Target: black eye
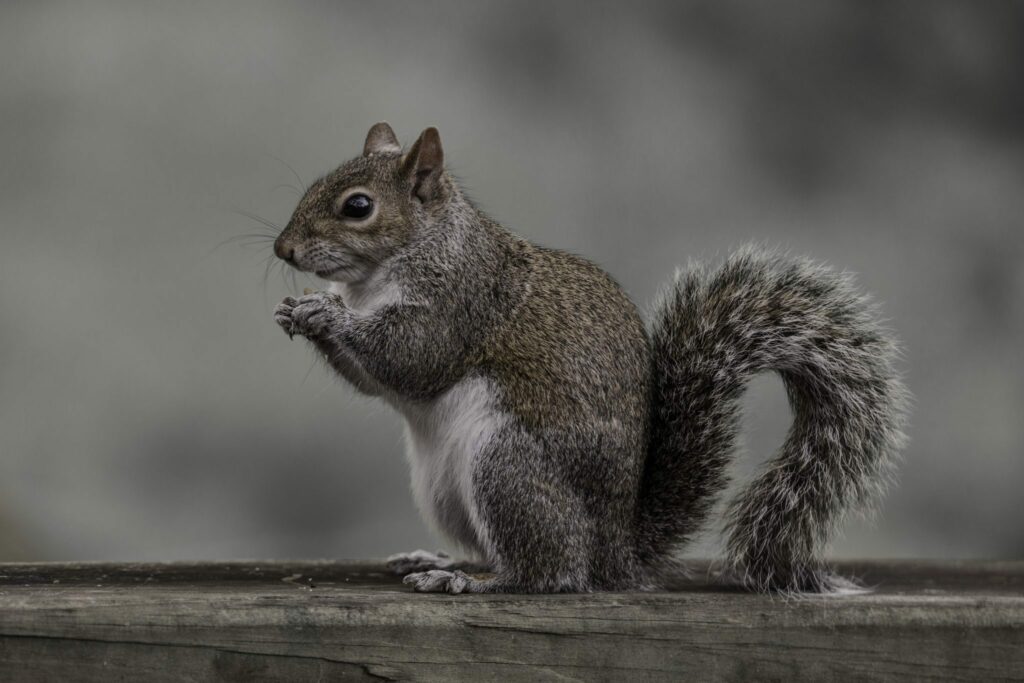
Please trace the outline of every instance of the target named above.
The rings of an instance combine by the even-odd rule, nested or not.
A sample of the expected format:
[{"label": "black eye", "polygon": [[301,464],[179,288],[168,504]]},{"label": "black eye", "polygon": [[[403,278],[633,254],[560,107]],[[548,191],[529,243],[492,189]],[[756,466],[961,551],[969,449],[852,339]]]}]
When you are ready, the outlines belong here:
[{"label": "black eye", "polygon": [[366,194],[354,194],[346,199],[341,208],[341,214],[345,217],[359,219],[367,217],[373,211],[373,202]]}]

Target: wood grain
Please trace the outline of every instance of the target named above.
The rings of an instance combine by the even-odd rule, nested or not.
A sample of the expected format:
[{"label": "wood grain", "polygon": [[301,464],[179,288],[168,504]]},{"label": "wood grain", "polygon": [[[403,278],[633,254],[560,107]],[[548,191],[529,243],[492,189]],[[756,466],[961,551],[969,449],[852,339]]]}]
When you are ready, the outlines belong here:
[{"label": "wood grain", "polygon": [[737,680],[1024,680],[1024,562],[883,562],[842,564],[842,573],[859,576],[874,591],[859,596],[784,598],[753,595],[711,584],[707,563],[692,563],[692,575],[673,578],[670,591],[632,594],[447,596],[413,594],[378,564],[366,562],[248,562],[189,564],[0,564],[0,681],[77,681],[444,680],[506,681]]}]

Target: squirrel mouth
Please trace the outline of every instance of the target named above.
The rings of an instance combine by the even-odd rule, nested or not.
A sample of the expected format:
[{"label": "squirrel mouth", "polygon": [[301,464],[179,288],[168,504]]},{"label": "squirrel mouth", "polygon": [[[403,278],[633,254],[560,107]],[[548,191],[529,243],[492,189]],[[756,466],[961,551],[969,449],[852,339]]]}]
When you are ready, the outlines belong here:
[{"label": "squirrel mouth", "polygon": [[334,268],[314,271],[315,275],[322,279],[330,280],[334,277],[342,274],[352,269],[351,266],[340,266]]}]

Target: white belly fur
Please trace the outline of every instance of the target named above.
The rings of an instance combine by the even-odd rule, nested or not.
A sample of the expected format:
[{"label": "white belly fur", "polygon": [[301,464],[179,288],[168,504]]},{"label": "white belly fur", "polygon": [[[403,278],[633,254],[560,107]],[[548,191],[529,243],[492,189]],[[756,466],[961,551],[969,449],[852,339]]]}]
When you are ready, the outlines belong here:
[{"label": "white belly fur", "polygon": [[407,420],[407,452],[412,472],[412,486],[415,502],[428,521],[440,532],[470,552],[484,558],[491,556],[489,538],[480,516],[473,493],[472,478],[475,461],[490,439],[510,419],[497,408],[497,391],[492,381],[482,378],[463,379],[443,395],[430,402],[399,406]]}]

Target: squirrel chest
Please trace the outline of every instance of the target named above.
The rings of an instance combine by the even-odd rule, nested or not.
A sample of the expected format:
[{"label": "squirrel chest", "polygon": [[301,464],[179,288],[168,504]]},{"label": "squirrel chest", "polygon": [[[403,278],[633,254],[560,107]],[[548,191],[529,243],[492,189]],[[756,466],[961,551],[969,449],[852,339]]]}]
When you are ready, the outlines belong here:
[{"label": "squirrel chest", "polygon": [[480,377],[463,378],[443,395],[431,401],[404,404],[399,407],[407,421],[407,454],[411,465],[412,487],[416,505],[437,530],[472,552],[486,556],[489,543],[474,494],[473,474],[478,459],[493,437],[509,419],[497,405],[497,391],[493,381]]}]

